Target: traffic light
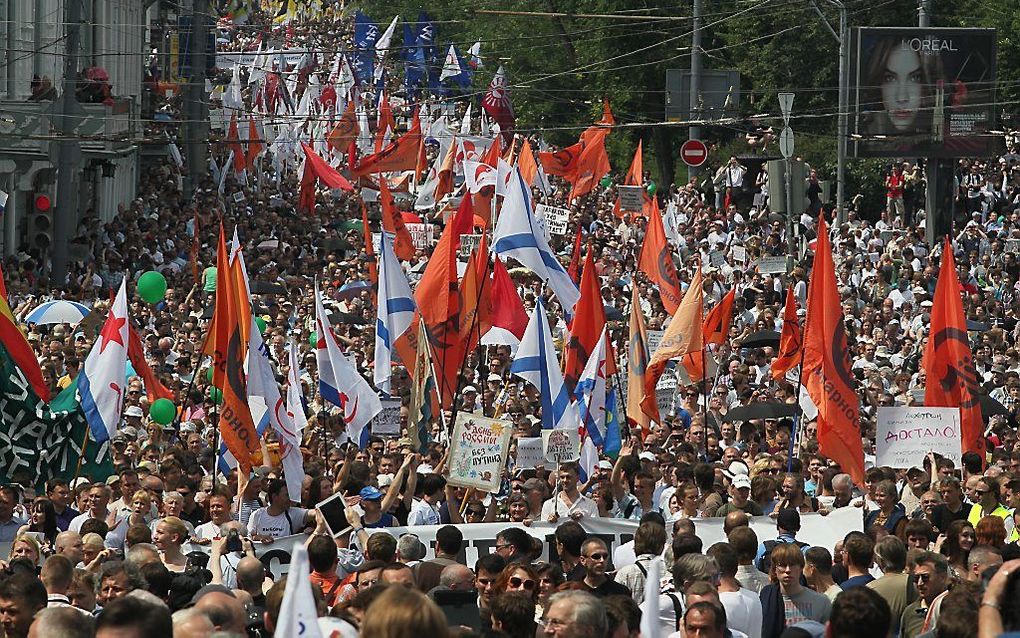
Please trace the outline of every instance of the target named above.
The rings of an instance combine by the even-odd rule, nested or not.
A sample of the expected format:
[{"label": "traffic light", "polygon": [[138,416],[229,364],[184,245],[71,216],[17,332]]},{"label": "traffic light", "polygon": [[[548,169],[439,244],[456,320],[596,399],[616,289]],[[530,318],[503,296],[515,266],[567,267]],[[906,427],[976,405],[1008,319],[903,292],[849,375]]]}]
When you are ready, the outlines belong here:
[{"label": "traffic light", "polygon": [[32,196],[32,206],[29,218],[29,226],[28,233],[32,246],[45,250],[51,247],[53,239],[53,209],[52,200],[48,192],[35,191]]}]

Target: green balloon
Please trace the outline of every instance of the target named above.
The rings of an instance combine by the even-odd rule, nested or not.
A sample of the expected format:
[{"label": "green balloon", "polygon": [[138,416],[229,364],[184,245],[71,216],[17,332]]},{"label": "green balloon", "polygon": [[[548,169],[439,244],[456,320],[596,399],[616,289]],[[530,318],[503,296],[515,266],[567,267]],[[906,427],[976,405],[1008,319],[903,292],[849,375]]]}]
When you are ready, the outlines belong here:
[{"label": "green balloon", "polygon": [[313,347],[317,345],[318,338],[318,334],[317,331],[312,331],[309,337],[310,346],[311,344]]},{"label": "green balloon", "polygon": [[160,302],[164,299],[167,288],[167,283],[165,278],[161,273],[154,271],[150,271],[143,274],[139,279],[137,283],[137,291],[140,297],[148,303],[153,304]]},{"label": "green balloon", "polygon": [[166,425],[171,423],[176,415],[177,410],[173,402],[165,398],[160,398],[153,403],[150,407],[149,413],[153,421],[161,425]]},{"label": "green balloon", "polygon": [[209,368],[208,366],[206,373],[206,377],[208,382],[212,382],[213,378],[214,370],[212,366],[210,366]]},{"label": "green balloon", "polygon": [[603,177],[600,181],[600,183],[603,188],[609,188],[612,184],[612,180],[608,175]]},{"label": "green balloon", "polygon": [[215,404],[217,405],[221,404],[223,400],[223,396],[222,391],[218,388],[214,387],[210,387],[208,394],[209,399]]},{"label": "green balloon", "polygon": [[267,327],[267,323],[264,319],[260,317],[256,317],[255,322],[258,327],[261,335],[265,333]]},{"label": "green balloon", "polygon": [[647,193],[650,195],[654,195],[657,191],[657,186],[654,182],[650,182],[646,189]]}]

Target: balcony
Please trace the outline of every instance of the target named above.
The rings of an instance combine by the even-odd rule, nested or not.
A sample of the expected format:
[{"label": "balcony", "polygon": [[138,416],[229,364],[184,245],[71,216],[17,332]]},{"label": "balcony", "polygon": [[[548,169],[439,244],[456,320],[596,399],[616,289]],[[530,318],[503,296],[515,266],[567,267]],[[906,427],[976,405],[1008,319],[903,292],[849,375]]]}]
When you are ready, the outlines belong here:
[{"label": "balcony", "polygon": [[[140,129],[138,121],[138,107],[132,98],[115,98],[113,105],[95,104],[80,104],[81,112],[72,117],[74,134],[81,143],[81,150],[86,153],[122,153],[136,144],[140,137]],[[48,154],[51,142],[59,141],[58,122],[55,111],[59,108],[59,102],[41,102],[0,100],[0,154]]]}]

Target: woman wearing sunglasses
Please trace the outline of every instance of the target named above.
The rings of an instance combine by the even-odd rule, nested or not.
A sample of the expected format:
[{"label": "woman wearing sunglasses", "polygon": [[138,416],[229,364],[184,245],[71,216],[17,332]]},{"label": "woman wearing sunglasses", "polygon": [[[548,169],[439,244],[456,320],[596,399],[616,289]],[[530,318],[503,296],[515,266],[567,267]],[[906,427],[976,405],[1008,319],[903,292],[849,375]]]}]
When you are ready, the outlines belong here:
[{"label": "woman wearing sunglasses", "polygon": [[501,594],[505,592],[522,592],[528,594],[537,604],[539,593],[539,578],[537,573],[530,565],[518,564],[513,564],[507,566],[501,573],[496,583],[496,594]]}]

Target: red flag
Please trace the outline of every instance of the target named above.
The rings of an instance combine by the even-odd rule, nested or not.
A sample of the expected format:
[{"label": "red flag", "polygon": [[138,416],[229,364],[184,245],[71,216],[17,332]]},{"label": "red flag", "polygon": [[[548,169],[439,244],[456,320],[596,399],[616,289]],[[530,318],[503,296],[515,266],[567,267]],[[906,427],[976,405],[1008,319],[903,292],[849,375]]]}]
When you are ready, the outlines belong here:
[{"label": "red flag", "polygon": [[965,317],[961,299],[962,287],[958,279],[952,246],[947,235],[943,247],[940,268],[931,315],[930,332],[922,361],[926,376],[925,405],[933,407],[959,407],[961,423],[961,452],[977,452],[984,464],[986,455],[982,414],[979,401],[980,383],[969,344]]},{"label": "red flag", "polygon": [[778,381],[783,378],[789,370],[800,363],[802,341],[802,337],[797,315],[797,304],[792,284],[787,290],[783,316],[783,324],[778,354],[770,367],[772,377]]},{"label": "red flag", "polygon": [[457,386],[459,370],[465,354],[460,337],[460,317],[462,309],[457,274],[457,258],[460,245],[460,235],[471,231],[472,218],[470,194],[466,193],[455,216],[448,223],[434,249],[422,277],[415,290],[415,300],[428,331],[443,408],[451,407]]},{"label": "red flag", "polygon": [[4,292],[0,298],[0,343],[18,368],[20,369],[36,394],[43,402],[50,402],[50,391],[42,375],[40,364],[25,335],[18,325],[8,304],[5,284],[0,272],[0,288]]},{"label": "red flag", "polygon": [[828,231],[824,216],[819,216],[814,262],[810,278],[807,314],[804,337],[804,360],[802,376],[809,395],[818,409],[818,431],[819,453],[836,461],[846,473],[850,474],[856,484],[864,485],[864,458],[859,419],[859,399],[854,389],[841,304],[837,286]]},{"label": "red flag", "polygon": [[[590,247],[586,254],[580,285],[581,296],[575,308],[574,315],[570,328],[570,336],[564,352],[564,377],[569,391],[573,391],[576,384],[598,342],[606,323],[604,304],[599,277],[596,272]],[[613,374],[613,358],[607,352],[606,375]]]},{"label": "red flag", "polygon": [[582,232],[581,224],[578,224],[570,263],[568,267],[568,273],[571,279],[575,284],[579,284],[581,252]]},{"label": "red flag", "polygon": [[329,147],[335,151],[347,152],[350,144],[356,140],[360,132],[360,128],[356,116],[354,101],[349,101],[341,117],[327,135],[327,142]]},{"label": "red flag", "polygon": [[352,192],[354,188],[352,184],[324,160],[306,143],[301,144],[306,158],[300,186],[298,209],[314,212],[317,179],[321,181],[330,188],[339,188]]},{"label": "red flag", "polygon": [[351,173],[356,177],[375,173],[415,170],[419,168],[420,156],[423,152],[423,140],[417,110],[412,117],[412,126],[405,134],[393,141],[380,151],[371,155],[364,157]]},{"label": "red flag", "polygon": [[380,102],[378,111],[377,126],[374,150],[377,153],[382,150],[387,131],[391,134],[396,130],[396,124],[389,101],[388,95],[384,93]]},{"label": "red flag", "polygon": [[372,239],[372,234],[367,215],[367,210],[362,200],[361,208],[363,227],[364,249],[368,265],[369,281],[374,284],[378,282],[378,269]]},{"label": "red flag", "polygon": [[229,150],[233,151],[233,166],[235,174],[239,174],[245,171],[246,167],[246,153],[240,142],[237,118],[236,113],[232,113],[226,138],[226,145]]},{"label": "red flag", "polygon": [[151,403],[160,398],[174,400],[174,394],[162,384],[156,376],[145,358],[141,340],[133,322],[129,322],[129,331],[128,356],[135,371],[142,378],[148,401]]},{"label": "red flag", "polygon": [[529,316],[525,310],[516,287],[510,277],[501,259],[494,256],[493,267],[492,292],[491,299],[493,314],[491,323],[493,328],[499,328],[515,336],[518,343],[523,336],[529,320]]},{"label": "red flag", "polygon": [[512,140],[515,121],[515,114],[509,96],[504,68],[500,66],[492,80],[482,101],[482,108],[491,118],[499,124],[501,133],[507,142]]},{"label": "red flag", "polygon": [[679,306],[682,295],[679,279],[673,259],[671,247],[667,241],[661,216],[657,204],[653,203],[652,209],[638,265],[638,269],[642,272],[654,283],[658,285],[660,298],[668,314],[675,314]]},{"label": "red flag", "polygon": [[383,231],[390,233],[394,236],[393,246],[395,255],[401,260],[408,261],[414,259],[415,249],[409,232],[404,224],[401,212],[395,206],[386,180],[380,176],[379,182],[380,190],[380,201]]},{"label": "red flag", "polygon": [[249,117],[248,128],[249,126],[248,139],[248,145],[247,152],[245,157],[246,161],[246,168],[251,169],[254,165],[254,163],[257,158],[265,149],[264,141],[260,129],[256,123],[254,117]]}]

